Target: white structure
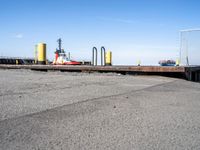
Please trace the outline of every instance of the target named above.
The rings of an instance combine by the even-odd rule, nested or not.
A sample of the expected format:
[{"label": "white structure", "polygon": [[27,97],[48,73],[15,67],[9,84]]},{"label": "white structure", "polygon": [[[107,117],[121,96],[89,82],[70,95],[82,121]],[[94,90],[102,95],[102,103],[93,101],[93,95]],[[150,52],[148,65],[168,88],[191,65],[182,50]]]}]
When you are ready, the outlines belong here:
[{"label": "white structure", "polygon": [[181,30],[180,33],[180,64],[185,66],[192,65],[200,65],[200,27],[199,29],[195,29]]}]

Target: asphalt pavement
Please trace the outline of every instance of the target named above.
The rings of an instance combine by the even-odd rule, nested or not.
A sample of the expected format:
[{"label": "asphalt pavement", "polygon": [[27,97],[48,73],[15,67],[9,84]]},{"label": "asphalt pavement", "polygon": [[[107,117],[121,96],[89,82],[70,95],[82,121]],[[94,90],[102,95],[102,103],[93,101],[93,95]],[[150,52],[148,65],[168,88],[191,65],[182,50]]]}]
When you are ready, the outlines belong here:
[{"label": "asphalt pavement", "polygon": [[81,73],[49,72],[40,72],[24,70],[0,70],[0,149],[5,150],[44,150],[48,149],[57,150],[71,150],[106,149],[132,150],[179,149],[200,149],[200,84],[179,79],[155,76],[136,76],[115,74]]}]

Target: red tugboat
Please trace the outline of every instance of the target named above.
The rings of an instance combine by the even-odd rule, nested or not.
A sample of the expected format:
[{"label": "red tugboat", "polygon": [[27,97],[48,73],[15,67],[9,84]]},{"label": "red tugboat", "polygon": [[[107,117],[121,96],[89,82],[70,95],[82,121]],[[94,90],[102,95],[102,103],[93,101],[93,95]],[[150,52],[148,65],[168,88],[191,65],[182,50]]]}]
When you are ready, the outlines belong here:
[{"label": "red tugboat", "polygon": [[57,40],[59,47],[60,48],[56,49],[55,56],[55,58],[53,62],[53,65],[81,65],[81,63],[76,61],[72,60],[68,57],[67,56],[64,50],[63,48],[62,50],[62,45],[61,47],[62,42],[61,38]]}]

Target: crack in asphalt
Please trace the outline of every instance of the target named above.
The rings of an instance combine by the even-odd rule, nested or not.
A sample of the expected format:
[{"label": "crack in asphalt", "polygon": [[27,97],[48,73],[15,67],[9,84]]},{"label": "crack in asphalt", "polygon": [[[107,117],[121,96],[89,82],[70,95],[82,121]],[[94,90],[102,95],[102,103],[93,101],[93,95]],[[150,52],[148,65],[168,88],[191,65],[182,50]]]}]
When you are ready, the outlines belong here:
[{"label": "crack in asphalt", "polygon": [[50,111],[57,110],[57,109],[69,106],[76,105],[89,102],[92,101],[94,101],[102,99],[111,98],[125,95],[141,91],[149,90],[148,89],[157,87],[173,83],[177,82],[177,80],[173,80],[173,81],[163,83],[147,87],[142,89],[134,90],[118,94],[111,95],[98,97],[90,99],[85,99],[87,100],[80,101],[73,103],[60,106],[51,108],[49,109],[44,110],[36,112],[23,115],[11,118],[3,119],[5,120],[0,120],[0,124],[1,123],[5,121],[14,120],[25,117],[30,117],[34,115],[41,114],[39,113],[44,113]]}]

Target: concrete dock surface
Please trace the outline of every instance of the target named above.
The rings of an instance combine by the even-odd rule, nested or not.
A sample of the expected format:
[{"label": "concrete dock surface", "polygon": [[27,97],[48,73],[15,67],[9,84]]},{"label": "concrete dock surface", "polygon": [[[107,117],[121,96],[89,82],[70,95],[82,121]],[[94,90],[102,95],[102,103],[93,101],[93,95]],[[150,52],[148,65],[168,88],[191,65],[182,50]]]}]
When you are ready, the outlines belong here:
[{"label": "concrete dock surface", "polygon": [[76,150],[100,149],[107,150],[129,150],[182,149],[200,149],[200,83],[195,83],[180,79],[155,76],[138,76],[124,75],[109,73],[105,74],[93,73],[42,72],[25,70],[0,70],[0,149],[5,150],[67,150],[71,149]]}]

